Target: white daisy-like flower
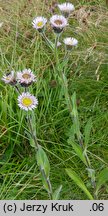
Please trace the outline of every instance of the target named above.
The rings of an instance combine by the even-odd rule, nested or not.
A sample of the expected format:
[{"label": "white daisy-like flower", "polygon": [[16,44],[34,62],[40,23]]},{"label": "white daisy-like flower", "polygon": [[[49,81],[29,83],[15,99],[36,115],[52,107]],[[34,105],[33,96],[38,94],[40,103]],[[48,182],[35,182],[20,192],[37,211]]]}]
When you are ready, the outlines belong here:
[{"label": "white daisy-like flower", "polygon": [[67,20],[64,16],[60,15],[54,15],[50,18],[50,22],[55,32],[56,33],[60,33],[63,29],[63,28],[67,26]]},{"label": "white daisy-like flower", "polygon": [[72,46],[76,46],[78,44],[78,40],[74,38],[70,37],[68,37],[64,39],[64,43],[66,46],[71,48]]},{"label": "white daisy-like flower", "polygon": [[16,84],[15,75],[14,76],[14,71],[10,71],[12,72],[6,74],[6,75],[3,76],[2,80],[7,84],[11,84],[12,85]]},{"label": "white daisy-like flower", "polygon": [[74,5],[71,3],[66,3],[68,2],[62,4],[58,4],[58,7],[64,16],[68,17],[72,11],[76,10],[75,9]]},{"label": "white daisy-like flower", "polygon": [[39,31],[42,31],[47,22],[47,19],[41,16],[37,17],[33,20],[32,24],[34,26],[32,27]]},{"label": "white daisy-like flower", "polygon": [[17,72],[17,77],[16,77],[18,81],[21,85],[25,87],[31,85],[32,83],[37,81],[36,78],[36,77],[31,70],[32,69],[25,69],[21,72]]},{"label": "white daisy-like flower", "polygon": [[32,110],[33,109],[37,107],[38,103],[38,101],[35,96],[32,95],[28,92],[23,92],[20,96],[19,94],[17,101],[18,99],[18,106],[22,109],[26,111]]}]

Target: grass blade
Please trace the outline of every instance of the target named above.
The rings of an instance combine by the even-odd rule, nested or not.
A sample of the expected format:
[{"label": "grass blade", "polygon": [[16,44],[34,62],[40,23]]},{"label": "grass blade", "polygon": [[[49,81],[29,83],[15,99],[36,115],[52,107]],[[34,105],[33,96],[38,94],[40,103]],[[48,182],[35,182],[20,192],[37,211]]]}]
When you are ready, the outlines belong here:
[{"label": "grass blade", "polygon": [[86,187],[82,180],[77,174],[76,172],[69,168],[67,169],[66,170],[66,171],[69,176],[78,186],[78,188],[79,186],[82,190],[87,196],[90,200],[93,200],[93,197],[92,196]]},{"label": "grass blade", "polygon": [[37,161],[39,168],[40,166],[42,170],[43,169],[45,173],[47,178],[49,178],[50,166],[48,158],[45,152],[40,145],[39,148],[37,152]]},{"label": "grass blade", "polygon": [[53,200],[59,200],[61,189],[62,191],[62,185],[60,185],[55,191],[53,194]]},{"label": "grass blade", "polygon": [[77,155],[86,166],[87,166],[87,164],[86,157],[85,157],[82,149],[81,146],[76,143],[70,139],[69,138],[68,143],[71,144],[73,148]]},{"label": "grass blade", "polygon": [[91,129],[92,127],[92,119],[90,118],[87,123],[85,127],[84,134],[85,138],[84,139],[85,148],[86,146],[86,149],[89,142]]},{"label": "grass blade", "polygon": [[104,168],[99,174],[97,177],[97,181],[96,190],[96,194],[97,194],[102,185],[106,183],[108,180],[108,168]]}]

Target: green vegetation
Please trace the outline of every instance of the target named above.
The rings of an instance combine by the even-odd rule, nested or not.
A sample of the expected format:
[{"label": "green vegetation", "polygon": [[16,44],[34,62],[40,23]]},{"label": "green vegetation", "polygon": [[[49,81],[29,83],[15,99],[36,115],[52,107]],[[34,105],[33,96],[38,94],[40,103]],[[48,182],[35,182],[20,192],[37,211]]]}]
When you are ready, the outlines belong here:
[{"label": "green vegetation", "polygon": [[[19,71],[30,67],[37,77],[38,82],[29,87],[29,91],[38,97],[39,104],[37,109],[35,109],[35,116],[36,130],[38,142],[46,153],[50,164],[50,179],[52,186],[53,192],[56,191],[54,198],[55,200],[60,191],[60,199],[85,199],[108,199],[108,98],[108,68],[107,64],[108,54],[108,10],[103,0],[82,0],[72,1],[76,9],[71,16],[69,20],[69,26],[65,29],[59,41],[62,42],[64,37],[73,36],[79,41],[78,46],[69,55],[68,67],[66,67],[66,77],[65,82],[66,86],[58,78],[58,71],[56,65],[56,60],[54,55],[40,35],[32,26],[32,21],[34,17],[42,15],[48,18],[52,17],[52,12],[57,13],[58,9],[55,6],[55,2],[45,0],[40,2],[39,0],[12,0],[6,4],[3,0],[0,0],[0,7],[1,16],[0,21],[1,25],[0,30],[0,78],[2,78],[3,74],[12,70]],[[36,154],[27,135],[28,126],[25,118],[26,113],[19,109],[17,102],[18,94],[12,86],[6,85],[0,80],[0,199],[49,199],[48,195],[45,189],[44,189],[36,159]],[[72,111],[70,115],[66,98],[66,92],[64,91],[67,85],[68,93],[71,101]],[[47,25],[46,35],[54,42],[54,36],[50,25]],[[61,63],[64,56],[64,44],[57,49]],[[83,149],[79,143],[80,132],[82,141]],[[62,68],[65,65],[61,64]],[[71,119],[71,115],[74,120]]]}]

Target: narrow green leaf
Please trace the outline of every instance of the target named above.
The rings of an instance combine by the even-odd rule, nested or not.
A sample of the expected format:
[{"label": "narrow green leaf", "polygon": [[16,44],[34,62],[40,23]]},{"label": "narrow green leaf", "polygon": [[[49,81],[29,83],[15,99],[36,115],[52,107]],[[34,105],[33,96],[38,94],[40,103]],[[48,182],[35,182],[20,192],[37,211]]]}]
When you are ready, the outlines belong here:
[{"label": "narrow green leaf", "polygon": [[74,92],[71,99],[72,101],[72,105],[73,109],[72,107],[72,113],[74,124],[74,130],[77,136],[79,142],[80,139],[81,141],[81,139],[80,124],[78,115],[77,106],[76,97],[76,93]]},{"label": "narrow green leaf", "polygon": [[76,172],[68,168],[67,170],[66,168],[66,171],[69,176],[78,186],[78,188],[79,186],[82,190],[87,196],[90,200],[93,200],[93,197],[92,196],[86,187],[82,180],[77,174]]},{"label": "narrow green leaf", "polygon": [[47,179],[45,175],[44,175],[45,173],[43,172],[45,171],[41,169],[41,176],[44,188],[49,192],[49,187]]},{"label": "narrow green leaf", "polygon": [[33,134],[36,138],[36,117],[34,112],[33,111],[31,117],[30,115],[32,126]]},{"label": "narrow green leaf", "polygon": [[84,134],[85,137],[84,142],[86,149],[89,142],[91,129],[92,127],[92,119],[90,118],[87,123],[85,127]]},{"label": "narrow green leaf", "polygon": [[95,184],[95,170],[90,168],[87,168],[88,174],[88,176],[91,180],[93,187]]},{"label": "narrow green leaf", "polygon": [[30,146],[34,148],[36,148],[36,145],[34,141],[31,137],[31,136],[28,131],[25,131],[25,133],[27,136],[30,143]]},{"label": "narrow green leaf", "polygon": [[69,137],[69,141],[71,139],[73,142],[75,139],[75,132],[74,125],[73,124],[69,130],[68,128],[67,136]]},{"label": "narrow green leaf", "polygon": [[55,191],[53,194],[53,200],[59,200],[61,189],[62,191],[62,185],[60,185]]},{"label": "narrow green leaf", "polygon": [[106,183],[108,180],[108,168],[104,168],[99,174],[97,177],[96,191],[97,194],[102,185]]},{"label": "narrow green leaf", "polygon": [[73,148],[77,155],[86,166],[87,166],[87,163],[86,158],[81,147],[81,146],[76,143],[71,139],[68,139],[68,143],[72,145]]},{"label": "narrow green leaf", "polygon": [[76,97],[76,92],[74,92],[72,96],[72,100],[73,110],[73,116],[77,116],[78,115],[77,110]]},{"label": "narrow green leaf", "polygon": [[36,148],[36,145],[33,139],[31,137],[30,142],[31,147]]},{"label": "narrow green leaf", "polygon": [[47,178],[49,178],[50,166],[48,158],[45,152],[40,145],[39,148],[37,152],[37,161],[39,168],[40,166],[42,170],[43,169]]}]

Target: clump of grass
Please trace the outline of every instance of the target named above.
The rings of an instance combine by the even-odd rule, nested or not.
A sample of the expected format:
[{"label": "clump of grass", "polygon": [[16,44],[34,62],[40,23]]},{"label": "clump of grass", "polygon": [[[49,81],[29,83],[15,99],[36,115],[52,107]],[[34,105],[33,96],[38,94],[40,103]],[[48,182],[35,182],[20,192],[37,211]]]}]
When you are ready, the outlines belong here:
[{"label": "clump of grass", "polygon": [[[4,72],[8,72],[13,69],[20,70],[25,67],[35,69],[39,82],[31,88],[31,92],[38,95],[39,101],[39,106],[36,112],[36,126],[38,142],[42,144],[43,148],[47,154],[50,162],[51,170],[50,177],[55,190],[61,183],[63,187],[60,199],[87,199],[87,197],[68,176],[64,172],[65,168],[72,168],[80,177],[90,193],[94,195],[94,190],[91,186],[87,171],[84,164],[80,159],[71,144],[67,141],[72,135],[72,123],[65,98],[64,90],[60,86],[59,81],[55,79],[54,72],[56,75],[55,59],[50,50],[46,45],[41,37],[32,28],[31,22],[33,18],[41,13],[46,16],[49,5],[45,7],[44,3],[37,8],[38,1],[20,1],[16,7],[16,0],[6,5],[1,0],[1,9],[3,26],[1,28],[1,39],[2,41],[0,49],[1,55],[1,78]],[[108,161],[107,128],[107,42],[107,18],[107,10],[103,1],[91,1],[88,3],[85,1],[78,1],[76,7],[76,11],[70,19],[70,26],[74,26],[63,33],[62,40],[68,34],[74,37],[77,35],[79,43],[78,48],[70,54],[69,62],[69,66],[66,70],[67,76],[68,92],[71,97],[75,91],[77,96],[77,107],[81,133],[83,137],[84,128],[87,123],[89,118],[92,117],[92,126],[87,149],[87,154],[95,171],[96,175],[96,183],[100,181],[100,187],[98,186],[96,193],[99,199],[108,199],[106,182],[102,179],[101,174],[105,178],[107,170]],[[0,157],[1,169],[0,183],[1,185],[1,199],[47,199],[46,193],[40,180],[40,175],[36,164],[34,151],[29,147],[29,140],[26,136],[26,130],[25,121],[17,107],[16,100],[16,96],[12,88],[5,86],[1,82],[0,86],[1,94],[0,104],[1,114],[0,127],[1,135],[0,133],[1,140],[0,144],[1,148],[1,159]],[[59,50],[60,59],[62,59],[64,50],[62,46]],[[50,33],[50,26],[46,35],[50,34],[50,38],[53,39]],[[46,14],[44,14],[44,6],[46,10]],[[28,17],[28,8],[30,13]],[[55,12],[58,9],[54,8]],[[80,19],[82,15],[83,20]]]}]

